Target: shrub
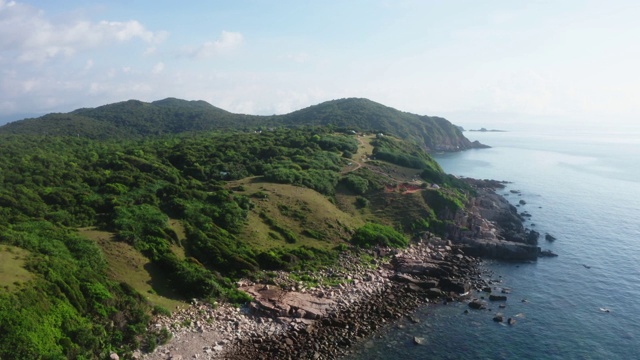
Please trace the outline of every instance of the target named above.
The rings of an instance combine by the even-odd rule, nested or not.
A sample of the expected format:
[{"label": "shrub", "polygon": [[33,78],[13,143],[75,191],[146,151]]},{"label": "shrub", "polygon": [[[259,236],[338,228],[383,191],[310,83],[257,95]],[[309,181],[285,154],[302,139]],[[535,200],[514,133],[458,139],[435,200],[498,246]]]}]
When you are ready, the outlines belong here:
[{"label": "shrub", "polygon": [[303,234],[312,238],[319,240],[324,240],[325,236],[322,232],[311,229],[305,229],[303,232]]},{"label": "shrub", "polygon": [[370,248],[374,246],[386,246],[398,248],[399,247],[406,247],[408,244],[408,239],[402,234],[388,226],[374,223],[366,223],[362,228],[357,229],[351,240],[357,246],[365,248]]},{"label": "shrub", "polygon": [[359,208],[364,208],[368,206],[369,204],[369,200],[366,198],[361,196],[357,196],[359,197],[356,197],[356,206]]},{"label": "shrub", "polygon": [[353,174],[349,174],[342,178],[343,182],[350,190],[359,195],[365,194],[369,188],[369,180]]}]

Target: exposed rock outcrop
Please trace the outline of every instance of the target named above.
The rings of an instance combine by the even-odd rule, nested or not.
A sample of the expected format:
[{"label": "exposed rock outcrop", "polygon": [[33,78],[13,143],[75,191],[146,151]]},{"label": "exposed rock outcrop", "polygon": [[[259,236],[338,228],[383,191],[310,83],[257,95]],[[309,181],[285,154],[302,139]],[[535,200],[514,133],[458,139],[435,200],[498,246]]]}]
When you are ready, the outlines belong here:
[{"label": "exposed rock outcrop", "polygon": [[479,256],[512,261],[524,261],[537,259],[541,253],[540,249],[537,245],[540,234],[533,230],[526,229],[523,224],[523,218],[518,213],[516,207],[512,205],[502,196],[495,193],[496,188],[505,186],[499,182],[487,180],[464,179],[477,190],[477,195],[464,211],[459,211],[455,215],[453,222],[449,229],[449,237],[457,244],[461,245],[465,253],[474,256]]},{"label": "exposed rock outcrop", "polygon": [[[343,354],[350,346],[389,322],[411,312],[422,304],[440,298],[450,301],[467,296],[471,289],[480,289],[485,286],[477,267],[478,260],[464,254],[451,243],[429,235],[429,242],[419,239],[417,244],[392,256],[389,266],[383,266],[375,270],[369,270],[351,275],[352,283],[335,288],[319,287],[304,292],[268,289],[259,284],[249,284],[241,287],[256,297],[255,315],[274,317],[281,323],[288,323],[297,317],[300,310],[313,314],[284,333],[267,338],[261,337],[258,346],[254,340],[239,342],[225,357],[234,359],[291,358],[331,359]],[[383,249],[382,253],[389,252]]]}]

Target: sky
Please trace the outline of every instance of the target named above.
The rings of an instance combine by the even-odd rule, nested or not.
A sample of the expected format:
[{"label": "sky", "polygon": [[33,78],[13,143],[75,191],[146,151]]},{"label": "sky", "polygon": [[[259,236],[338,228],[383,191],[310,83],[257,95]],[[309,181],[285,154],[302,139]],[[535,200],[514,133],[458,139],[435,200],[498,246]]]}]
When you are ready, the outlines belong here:
[{"label": "sky", "polygon": [[18,1],[0,0],[0,123],[51,112],[62,112],[132,99],[152,101],[170,97],[205,101],[231,112],[262,115],[283,114],[328,100],[350,97],[367,98],[402,111],[444,117],[462,126],[508,127],[520,123],[547,125],[604,124],[623,127],[640,122],[640,1],[581,1],[565,0],[541,1],[321,0],[146,1],[138,0],[96,0]]}]

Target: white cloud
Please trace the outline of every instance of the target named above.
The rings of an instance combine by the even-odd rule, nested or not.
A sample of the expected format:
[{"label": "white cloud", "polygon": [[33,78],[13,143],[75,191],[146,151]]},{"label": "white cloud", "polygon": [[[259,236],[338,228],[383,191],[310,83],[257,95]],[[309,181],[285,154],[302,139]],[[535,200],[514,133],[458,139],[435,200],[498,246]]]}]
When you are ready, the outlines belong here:
[{"label": "white cloud", "polygon": [[152,72],[154,74],[159,74],[164,71],[165,65],[163,62],[159,62],[153,67]]},{"label": "white cloud", "polygon": [[12,52],[17,60],[21,62],[27,62],[42,63],[50,59],[62,56],[71,56],[82,50],[99,47],[107,44],[127,42],[136,39],[153,44],[161,43],[167,36],[166,32],[154,32],[147,29],[136,20],[130,20],[125,22],[111,21],[94,22],[82,20],[78,20],[66,23],[57,22],[47,17],[43,11],[26,4],[0,0],[0,49],[5,53]]},{"label": "white cloud", "polygon": [[302,63],[306,63],[310,58],[309,54],[305,52],[298,52],[300,53],[288,54],[282,57],[283,58],[287,60],[302,64]]},{"label": "white cloud", "polygon": [[189,57],[199,59],[212,57],[219,54],[236,48],[242,44],[244,39],[242,34],[237,32],[222,31],[220,38],[214,41],[208,41],[201,45],[195,48],[185,48],[182,52]]}]

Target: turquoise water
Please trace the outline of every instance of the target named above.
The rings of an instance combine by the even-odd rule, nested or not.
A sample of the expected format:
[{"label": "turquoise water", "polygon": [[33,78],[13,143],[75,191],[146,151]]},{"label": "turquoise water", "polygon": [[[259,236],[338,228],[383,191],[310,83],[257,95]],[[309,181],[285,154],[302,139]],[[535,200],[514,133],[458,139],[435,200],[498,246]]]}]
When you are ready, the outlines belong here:
[{"label": "turquoise water", "polygon": [[[540,238],[540,245],[558,254],[559,258],[544,258],[532,263],[515,264],[490,262],[485,264],[493,273],[489,278],[502,281],[502,285],[512,289],[506,308],[464,314],[465,304],[454,304],[424,307],[417,312],[421,320],[417,325],[404,320],[358,348],[352,359],[640,359],[640,131],[614,132],[589,132],[583,131],[564,134],[525,132],[485,133],[465,133],[472,140],[478,140],[494,148],[438,156],[437,160],[446,171],[455,175],[511,181],[507,189],[498,192],[508,194],[511,189],[521,190],[521,196],[510,194],[506,197],[515,205],[522,198],[528,203],[520,208],[534,215],[525,224],[543,234],[548,232],[558,238],[552,244]],[[518,321],[513,327],[491,321],[497,311]],[[426,345],[413,345],[413,336],[424,337]]]}]

